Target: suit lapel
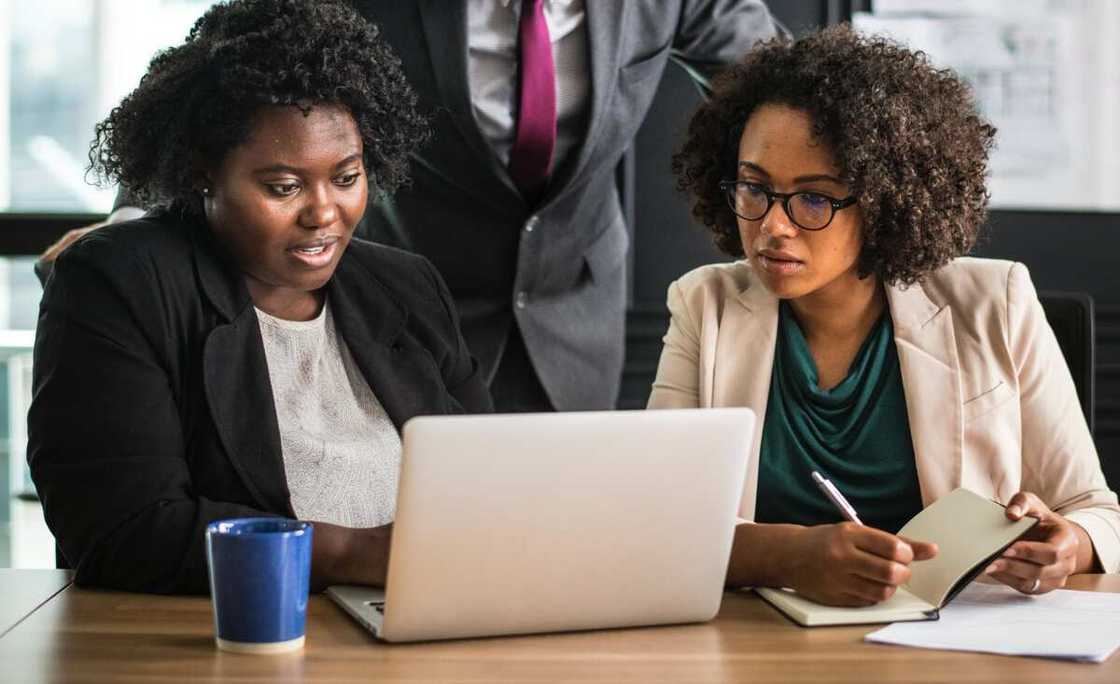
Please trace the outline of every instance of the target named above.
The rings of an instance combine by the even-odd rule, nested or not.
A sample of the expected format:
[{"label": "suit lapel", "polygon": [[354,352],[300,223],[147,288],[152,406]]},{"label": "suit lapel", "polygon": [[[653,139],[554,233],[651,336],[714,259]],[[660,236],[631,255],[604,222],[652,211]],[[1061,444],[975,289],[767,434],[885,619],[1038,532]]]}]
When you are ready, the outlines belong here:
[{"label": "suit lapel", "polygon": [[[524,204],[524,200],[506,169],[502,165],[478,126],[471,103],[467,62],[468,54],[466,0],[420,0],[418,4],[433,71],[438,90],[437,106],[445,110],[467,144],[465,164],[473,167],[480,164],[488,170],[490,174],[457,174],[456,178],[471,178],[473,183],[484,183],[482,187],[471,188],[475,193],[486,199],[503,198],[503,202],[514,201]],[[439,140],[432,144],[453,144],[447,140]]]},{"label": "suit lapel", "polygon": [[278,425],[269,374],[257,319],[252,307],[248,305],[231,323],[215,328],[207,338],[204,350],[204,378],[206,395],[216,429],[232,463],[247,488],[265,510],[284,513],[294,517],[285,475]]},{"label": "suit lapel", "polygon": [[[748,406],[756,412],[756,425],[750,449],[746,480],[740,507],[740,516],[753,520],[756,503],[760,448],[775,353],[778,315],[778,299],[756,282],[741,292],[737,300],[728,302],[719,323],[713,367],[705,370],[701,386],[701,397],[710,397],[710,406]],[[705,391],[705,383],[710,387],[710,394]],[[744,346],[749,339],[750,349]]]},{"label": "suit lapel", "polygon": [[621,0],[604,2],[587,2],[584,7],[588,41],[588,56],[591,75],[590,110],[584,137],[578,146],[574,161],[563,164],[555,170],[543,200],[546,203],[565,190],[573,178],[578,177],[587,165],[594,150],[597,132],[604,119],[607,107],[615,90],[626,13],[631,3]]},{"label": "suit lapel", "polygon": [[948,306],[940,306],[931,301],[921,286],[916,285],[905,289],[888,287],[887,292],[902,377],[919,481],[924,506],[962,484],[963,428],[960,389],[960,371],[951,310]]},{"label": "suit lapel", "polygon": [[408,317],[407,312],[357,259],[347,259],[345,254],[329,287],[328,296],[339,331],[361,373],[399,431],[408,419],[419,414],[436,412],[421,380],[431,370],[424,367],[427,351],[413,347],[403,334]]},{"label": "suit lapel", "polygon": [[205,341],[203,355],[204,389],[214,425],[231,463],[246,487],[262,509],[294,516],[284,471],[278,426],[269,375],[258,323],[243,279],[215,242],[205,226],[197,225],[193,230],[196,273],[201,290],[226,322],[212,330]]}]

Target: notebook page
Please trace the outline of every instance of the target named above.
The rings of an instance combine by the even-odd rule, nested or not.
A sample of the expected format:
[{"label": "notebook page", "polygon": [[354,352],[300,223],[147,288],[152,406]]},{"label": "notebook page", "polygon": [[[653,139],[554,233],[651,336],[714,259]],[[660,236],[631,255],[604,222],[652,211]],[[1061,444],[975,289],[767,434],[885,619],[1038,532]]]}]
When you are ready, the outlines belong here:
[{"label": "notebook page", "polygon": [[972,651],[1009,655],[1034,656],[1095,662],[1104,662],[1120,645],[1120,594],[1111,593],[1059,590],[1036,596],[1026,596],[1006,586],[972,583],[941,611],[937,622],[897,623],[869,634],[864,638],[869,641],[922,648]]},{"label": "notebook page", "polygon": [[1017,522],[1008,521],[1002,506],[963,488],[958,488],[929,506],[913,518],[900,530],[899,535],[915,540],[936,542],[939,547],[938,555],[931,560],[913,562],[911,578],[905,586],[910,592],[936,606],[942,606],[952,588],[975,567],[1011,543],[1037,522],[1028,516]]}]

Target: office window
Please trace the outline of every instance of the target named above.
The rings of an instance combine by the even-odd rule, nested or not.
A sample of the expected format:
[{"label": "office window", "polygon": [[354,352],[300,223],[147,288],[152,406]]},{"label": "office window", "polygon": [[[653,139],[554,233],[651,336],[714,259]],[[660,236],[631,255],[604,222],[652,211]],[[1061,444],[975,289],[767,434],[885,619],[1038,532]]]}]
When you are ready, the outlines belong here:
[{"label": "office window", "polygon": [[196,19],[213,0],[36,0],[35,2],[0,2],[0,212],[106,212],[111,206],[115,190],[96,188],[85,181],[93,126],[135,86],[152,56],[160,49],[182,41]]},{"label": "office window", "polygon": [[[0,253],[21,253],[2,229],[21,220],[12,214],[76,214],[105,213],[111,208],[116,188],[99,188],[87,182],[88,153],[94,127],[137,83],[156,51],[181,42],[195,21],[214,0],[0,0],[0,219],[7,213],[10,224],[0,224]],[[53,565],[53,543],[36,502],[30,500],[34,491],[26,467],[26,414],[30,400],[31,352],[42,289],[33,273],[34,255],[0,258],[0,567],[40,567]]]}]

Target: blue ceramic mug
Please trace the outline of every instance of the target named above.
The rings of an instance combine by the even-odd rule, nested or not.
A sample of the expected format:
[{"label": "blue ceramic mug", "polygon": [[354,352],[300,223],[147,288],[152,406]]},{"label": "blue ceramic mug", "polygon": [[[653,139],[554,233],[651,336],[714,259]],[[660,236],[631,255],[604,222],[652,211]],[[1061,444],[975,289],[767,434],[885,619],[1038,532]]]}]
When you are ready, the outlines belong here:
[{"label": "blue ceramic mug", "polygon": [[224,650],[252,653],[277,653],[301,648],[304,641],[309,585],[313,529],[310,523],[280,518],[240,518],[212,522],[206,529],[206,545],[217,645]]}]

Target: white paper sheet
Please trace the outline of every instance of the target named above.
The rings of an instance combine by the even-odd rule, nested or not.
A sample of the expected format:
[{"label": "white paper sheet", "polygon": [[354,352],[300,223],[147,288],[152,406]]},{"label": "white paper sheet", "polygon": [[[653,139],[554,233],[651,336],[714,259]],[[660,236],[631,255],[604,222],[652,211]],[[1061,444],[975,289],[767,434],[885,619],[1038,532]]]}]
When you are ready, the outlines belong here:
[{"label": "white paper sheet", "polygon": [[1059,590],[1036,596],[1026,596],[1006,586],[974,583],[959,594],[941,613],[938,621],[928,622],[896,623],[867,635],[864,639],[874,642],[925,648],[984,652],[1008,655],[1034,656],[1095,662],[1104,662],[1120,645],[1120,594],[1111,593]]}]

